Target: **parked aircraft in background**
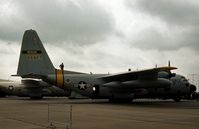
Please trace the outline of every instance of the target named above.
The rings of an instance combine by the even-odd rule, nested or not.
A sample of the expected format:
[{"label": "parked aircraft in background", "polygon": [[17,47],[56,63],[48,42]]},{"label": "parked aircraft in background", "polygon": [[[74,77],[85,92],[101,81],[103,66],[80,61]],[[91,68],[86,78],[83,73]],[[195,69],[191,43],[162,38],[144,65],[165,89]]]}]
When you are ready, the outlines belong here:
[{"label": "parked aircraft in background", "polygon": [[179,101],[183,98],[187,96],[191,96],[196,90],[196,86],[190,84],[188,80],[184,76],[173,73],[170,71],[178,68],[169,66],[164,67],[160,67],[143,70],[135,71],[130,71],[122,73],[114,74],[90,74],[73,71],[64,70],[64,65],[62,64],[60,69],[55,69],[45,50],[42,43],[37,34],[35,30],[27,30],[24,34],[21,49],[20,56],[17,73],[17,76],[21,76],[23,78],[35,78],[40,79],[45,82],[49,85],[54,85],[65,90],[69,94],[80,94],[87,97],[94,99],[108,99],[113,102],[116,101],[131,101],[137,98],[151,98],[170,99],[174,99],[175,101]]},{"label": "parked aircraft in background", "polygon": [[8,80],[4,80],[0,79],[0,97],[13,96],[26,97],[30,97],[32,99],[42,99],[42,97],[47,96],[66,96],[66,93],[61,89],[55,86],[50,85],[47,83],[43,81],[31,80],[13,81]]}]

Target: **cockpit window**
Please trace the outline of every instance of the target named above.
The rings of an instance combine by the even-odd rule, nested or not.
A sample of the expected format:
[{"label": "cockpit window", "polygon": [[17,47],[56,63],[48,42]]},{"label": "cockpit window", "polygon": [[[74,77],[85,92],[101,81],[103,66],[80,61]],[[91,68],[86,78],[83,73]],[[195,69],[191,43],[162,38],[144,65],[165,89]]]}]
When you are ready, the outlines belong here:
[{"label": "cockpit window", "polygon": [[183,76],[181,77],[183,81],[189,81],[184,77]]}]

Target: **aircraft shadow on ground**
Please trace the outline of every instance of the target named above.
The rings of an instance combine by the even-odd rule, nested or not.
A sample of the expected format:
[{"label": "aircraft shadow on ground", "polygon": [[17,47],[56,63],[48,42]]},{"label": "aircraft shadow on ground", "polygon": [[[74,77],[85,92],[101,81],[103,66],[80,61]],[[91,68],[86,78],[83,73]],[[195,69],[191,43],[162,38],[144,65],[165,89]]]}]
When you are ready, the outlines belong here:
[{"label": "aircraft shadow on ground", "polygon": [[30,98],[28,97],[9,97],[3,99],[22,101],[30,103],[41,104],[70,104],[74,105],[79,104],[77,105],[86,104],[96,104],[116,106],[130,106],[135,107],[156,108],[171,108],[188,109],[199,109],[199,101],[194,100],[188,101],[190,100],[184,100],[180,102],[175,102],[172,100],[161,100],[155,99],[157,100],[145,99],[135,100],[131,102],[127,103],[111,103],[107,100],[109,99],[94,100],[90,99],[69,99],[66,97],[44,97],[43,99],[37,100],[30,100]]}]

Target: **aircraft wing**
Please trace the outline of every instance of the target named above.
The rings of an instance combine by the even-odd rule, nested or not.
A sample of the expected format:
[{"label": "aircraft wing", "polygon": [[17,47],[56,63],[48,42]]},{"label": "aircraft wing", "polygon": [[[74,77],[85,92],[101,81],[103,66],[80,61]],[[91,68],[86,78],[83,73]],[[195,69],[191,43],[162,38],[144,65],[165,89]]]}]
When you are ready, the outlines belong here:
[{"label": "aircraft wing", "polygon": [[116,74],[104,76],[99,78],[103,79],[106,82],[112,82],[114,81],[121,82],[135,80],[147,80],[145,81],[150,80],[148,81],[153,80],[157,80],[158,76],[158,72],[162,71],[169,72],[172,70],[177,69],[176,67],[171,67],[165,66],[167,67],[161,67],[149,69],[144,70],[132,71],[127,72],[123,73]]}]

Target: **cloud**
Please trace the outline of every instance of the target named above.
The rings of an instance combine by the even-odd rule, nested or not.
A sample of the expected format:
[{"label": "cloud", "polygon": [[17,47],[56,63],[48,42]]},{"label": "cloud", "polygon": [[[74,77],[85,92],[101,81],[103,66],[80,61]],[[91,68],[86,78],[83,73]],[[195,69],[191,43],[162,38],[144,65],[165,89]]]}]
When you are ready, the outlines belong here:
[{"label": "cloud", "polygon": [[1,59],[0,68],[0,78],[8,79],[9,76],[17,73],[16,72],[16,71],[18,63],[19,56],[20,50],[20,46],[16,43],[9,43],[2,41],[0,41],[0,55]]},{"label": "cloud", "polygon": [[140,0],[134,1],[130,0],[127,2],[123,0],[110,1],[102,0],[91,1],[87,0],[47,0],[36,0],[32,1],[22,0],[0,0],[0,56],[2,61],[0,64],[0,78],[6,78],[10,75],[16,73],[18,63],[21,40],[25,29],[35,29],[38,33],[52,61],[56,68],[63,62],[65,65],[65,69],[86,72],[101,73],[105,73],[109,72],[114,73],[123,71],[127,71],[128,67],[133,69],[131,70],[154,67],[156,63],[159,66],[167,65],[167,61],[171,60],[172,65],[179,67],[178,73],[197,73],[199,58],[199,52],[197,51],[199,47],[198,40],[199,35],[198,20],[198,4],[193,5],[193,1],[184,1],[187,5],[180,1],[168,1],[156,0],[152,1]]},{"label": "cloud", "polygon": [[156,49],[161,50],[171,50],[179,48],[177,43],[173,43],[175,42],[171,40],[173,39],[171,38],[175,38],[171,35],[167,35],[163,32],[159,30],[154,27],[150,27],[145,29],[144,30],[137,34],[136,38],[130,40],[132,40],[132,46],[137,47],[143,49],[153,49],[158,50]]},{"label": "cloud", "polygon": [[145,0],[137,0],[137,4],[138,8],[146,13],[154,16],[159,18],[168,23],[178,25],[176,26],[181,26],[198,25],[199,23],[199,10],[198,5],[199,7],[199,2],[192,0],[186,1],[188,0],[155,0],[151,1]]},{"label": "cloud", "polygon": [[[141,15],[144,21],[151,22],[150,26],[143,27],[141,31],[138,33],[131,39],[130,39],[134,46],[145,49],[157,49],[163,51],[169,51],[178,50],[182,48],[190,48],[194,51],[197,51],[199,47],[198,40],[199,42],[199,26],[198,28],[199,20],[199,3],[195,1],[191,0],[190,1],[182,0],[166,0],[168,1],[162,0],[155,0],[151,1],[145,0],[137,0],[136,2],[134,1],[135,2],[130,1],[126,2],[127,7],[130,8],[132,13],[136,12],[137,13]],[[145,24],[142,25],[145,26]]]},{"label": "cloud", "polygon": [[99,5],[95,2],[87,0],[83,1],[79,0],[71,1],[66,1],[42,0],[44,1],[36,0],[32,1],[22,0],[16,1],[12,0],[4,3],[7,3],[1,6],[5,8],[10,9],[10,13],[3,12],[3,9],[0,10],[5,16],[0,18],[0,28],[1,32],[0,38],[6,40],[11,40],[18,41],[22,38],[17,34],[21,33],[22,34],[24,30],[29,29],[36,29],[43,38],[45,42],[53,42],[55,43],[65,41],[81,44],[89,44],[106,38],[113,30],[114,24],[113,20],[107,11],[106,11]]}]

